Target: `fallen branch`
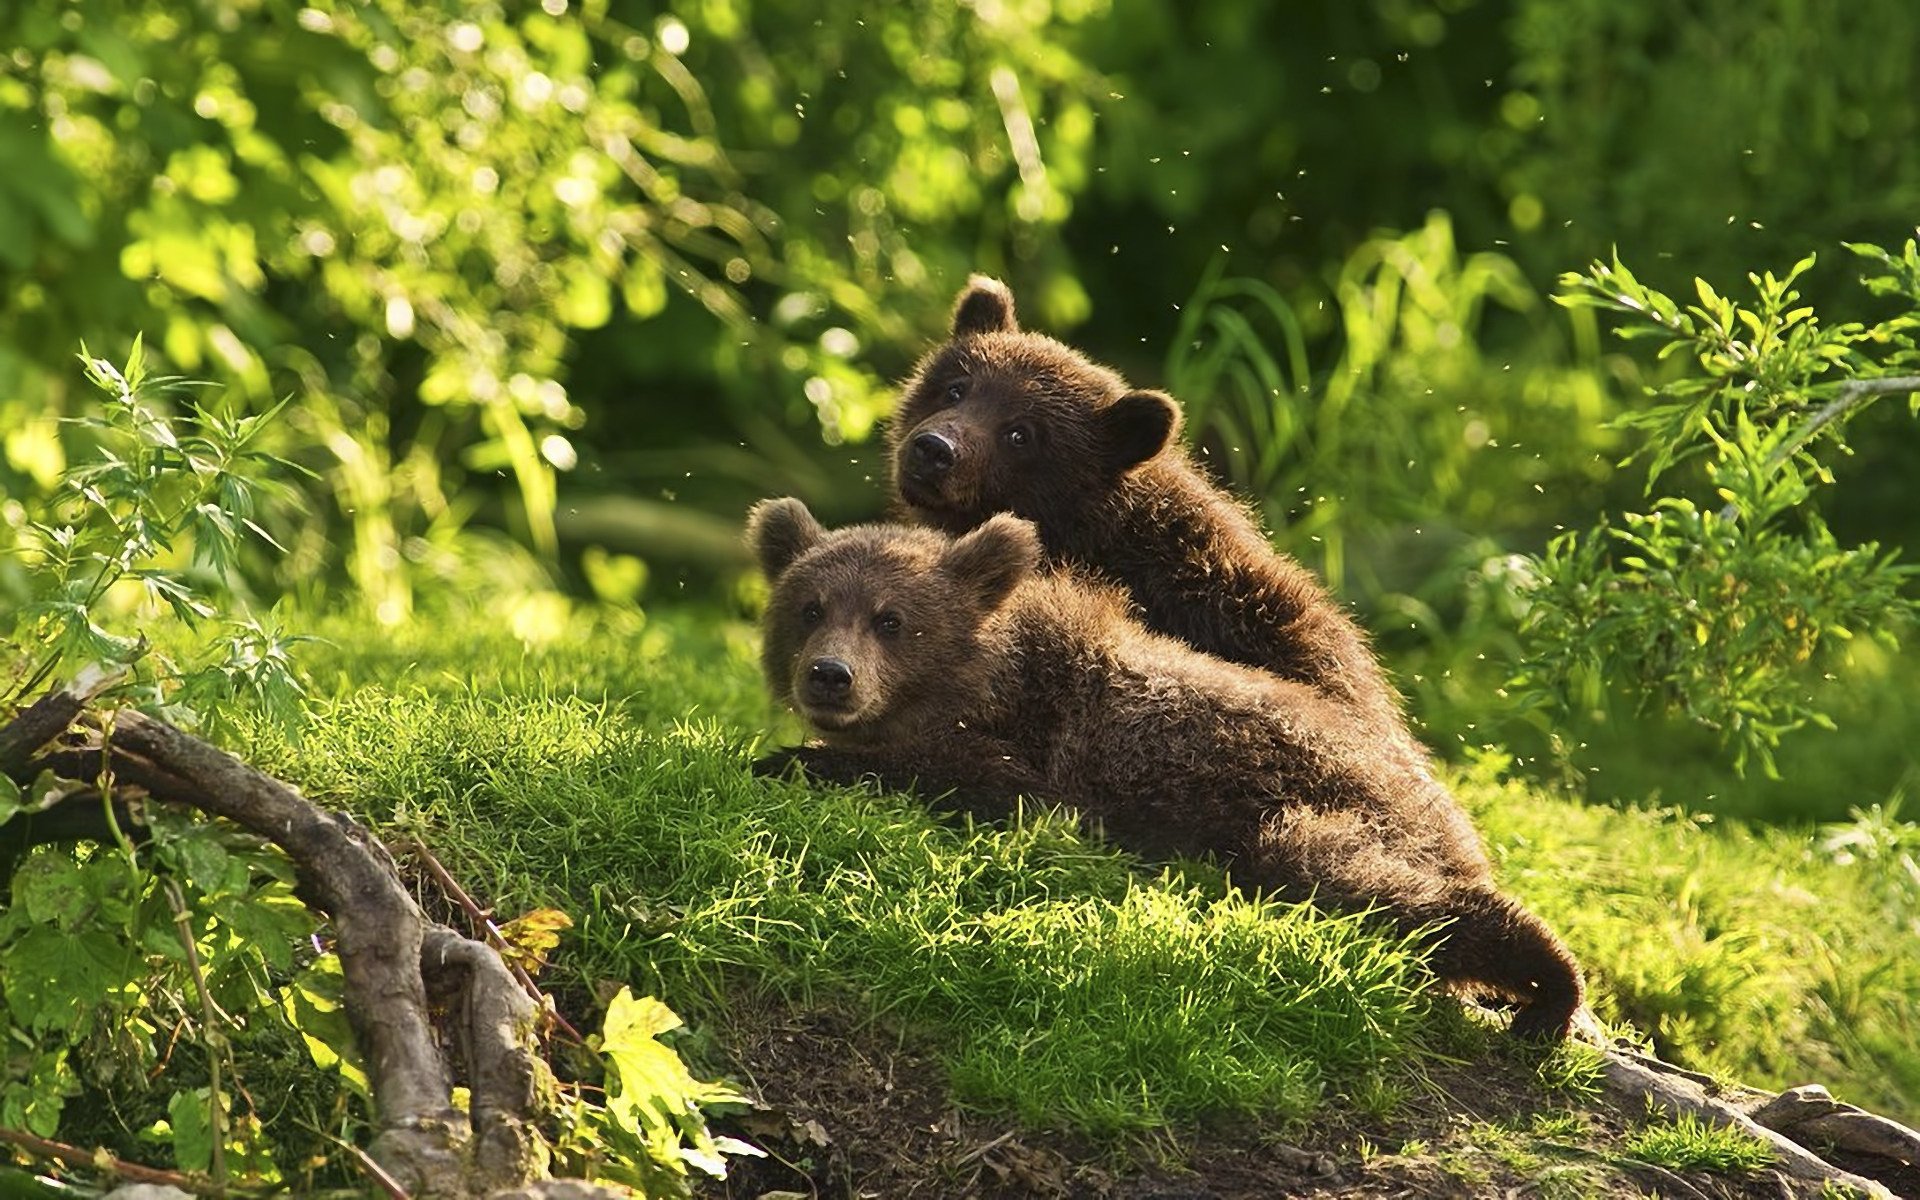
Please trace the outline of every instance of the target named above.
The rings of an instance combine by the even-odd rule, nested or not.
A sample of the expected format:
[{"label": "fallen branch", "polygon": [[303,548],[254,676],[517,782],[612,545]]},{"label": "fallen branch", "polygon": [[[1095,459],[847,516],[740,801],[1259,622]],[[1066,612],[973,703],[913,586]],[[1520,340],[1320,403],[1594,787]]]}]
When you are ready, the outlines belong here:
[{"label": "fallen branch", "polygon": [[217,1196],[222,1191],[208,1181],[172,1171],[149,1167],[119,1159],[101,1150],[89,1150],[44,1138],[22,1131],[0,1128],[0,1142],[14,1146],[38,1158],[79,1168],[103,1171],[133,1182],[168,1186],[199,1195]]},{"label": "fallen branch", "polygon": [[67,731],[93,699],[126,677],[126,668],[107,668],[96,664],[83,668],[67,686],[49,692],[22,711],[0,731],[0,772],[12,776],[20,773],[34,753]]},{"label": "fallen branch", "polygon": [[[1894,1200],[1893,1194],[1879,1183],[1834,1166],[1792,1138],[1755,1120],[1744,1108],[1713,1095],[1717,1087],[1710,1078],[1612,1044],[1595,1019],[1584,1011],[1576,1021],[1576,1034],[1598,1046],[1602,1054],[1602,1086],[1627,1109],[1643,1111],[1652,1108],[1672,1116],[1689,1115],[1718,1127],[1732,1128],[1771,1147],[1776,1156],[1776,1169],[1788,1178],[1810,1184],[1847,1186],[1878,1200]],[[1753,1100],[1763,1100],[1771,1094],[1752,1090],[1748,1095]]]},{"label": "fallen branch", "polygon": [[1778,1094],[1748,1113],[1756,1122],[1804,1143],[1809,1140],[1857,1153],[1866,1154],[1909,1165],[1920,1165],[1920,1132],[1891,1120],[1837,1100],[1821,1085],[1803,1085]]},{"label": "fallen branch", "polygon": [[510,944],[491,917],[453,877],[421,840],[413,839],[407,846],[408,851],[417,857],[447,898],[460,907],[474,927],[501,956],[514,977],[539,1008],[540,1020],[549,1023],[576,1044],[585,1045],[585,1038],[548,1003],[547,998],[525,969],[504,956]]}]

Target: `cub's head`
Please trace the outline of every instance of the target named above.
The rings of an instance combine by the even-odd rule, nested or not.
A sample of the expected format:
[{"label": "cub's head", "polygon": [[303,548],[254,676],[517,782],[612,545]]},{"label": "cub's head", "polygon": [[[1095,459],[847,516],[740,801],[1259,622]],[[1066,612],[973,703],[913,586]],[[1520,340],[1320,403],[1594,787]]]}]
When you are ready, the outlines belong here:
[{"label": "cub's head", "polygon": [[749,515],[748,539],[773,589],[763,622],[763,667],[773,695],[791,706],[831,744],[884,746],[955,725],[984,703],[996,660],[990,641],[998,616],[1016,587],[1035,570],[1040,552],[1037,535],[1029,523],[1003,516],[956,540],[926,529],[867,524],[828,533],[798,499],[762,501]]},{"label": "cub's head", "polygon": [[894,490],[920,520],[953,532],[968,530],[998,511],[1033,520],[1050,540],[1089,504],[1098,504],[1128,472],[1160,453],[1175,435],[1181,414],[1176,403],[1163,393],[1130,389],[1122,378],[1058,341],[1018,328],[1011,292],[999,281],[976,275],[956,301],[951,338],[927,354],[906,384],[889,432]]}]

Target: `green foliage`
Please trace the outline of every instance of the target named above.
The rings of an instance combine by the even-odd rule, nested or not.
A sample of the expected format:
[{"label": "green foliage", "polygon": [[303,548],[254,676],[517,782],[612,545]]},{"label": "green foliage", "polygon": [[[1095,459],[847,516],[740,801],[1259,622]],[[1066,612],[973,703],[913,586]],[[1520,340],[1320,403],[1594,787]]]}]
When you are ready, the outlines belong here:
[{"label": "green foliage", "polygon": [[1510,6],[1502,37],[1512,56],[1494,86],[1505,90],[1484,140],[1516,230],[1540,232],[1538,270],[1595,257],[1616,244],[1639,256],[1668,255],[1694,273],[1716,278],[1752,261],[1770,261],[1910,220],[1920,201],[1920,167],[1896,149],[1920,137],[1920,106],[1895,83],[1920,53],[1920,29],[1903,0],[1870,0],[1850,12],[1780,0],[1707,0],[1683,7],[1602,0],[1523,0]]},{"label": "green foliage", "polygon": [[[365,1123],[346,1098],[366,1099],[366,1080],[341,1003],[339,964],[330,953],[297,969],[295,946],[314,940],[319,924],[293,895],[290,864],[231,828],[137,802],[121,815],[89,786],[45,775],[25,786],[0,775],[0,825],[60,804],[103,804],[112,840],[72,849],[45,847],[4,861],[9,900],[0,911],[0,1031],[15,1048],[0,1079],[0,1127],[114,1142],[112,1130],[139,1130],[140,1142],[169,1147],[175,1167],[221,1188],[282,1185],[282,1160],[348,1175],[336,1149]],[[295,639],[268,633],[257,620],[227,616],[245,532],[280,548],[254,516],[281,488],[266,472],[288,466],[256,445],[278,408],[250,417],[177,402],[188,381],[149,375],[139,338],[123,368],[82,353],[89,379],[106,393],[101,412],[74,419],[94,442],[91,457],[67,467],[52,512],[28,515],[17,554],[29,594],[9,625],[9,690],[0,697],[0,714],[12,714],[49,680],[87,664],[140,667],[133,694],[177,720],[242,698],[251,717],[291,731],[303,715],[304,688],[288,656]],[[666,1029],[658,1002],[627,999],[605,1045],[625,1084],[603,1108],[575,1097],[564,1118],[575,1165],[631,1179],[655,1195],[679,1194],[687,1165],[723,1176],[721,1153],[744,1149],[708,1136],[698,1105],[738,1098],[724,1089],[696,1085],[671,1051],[651,1038]],[[271,1141],[246,1079],[301,1042],[327,1077],[299,1081],[300,1130],[276,1129]],[[206,1051],[200,1070],[173,1055],[184,1034]],[[140,638],[122,637],[107,626],[132,620],[146,627]],[[80,1094],[103,1101],[70,1118],[67,1103]],[[169,653],[179,645],[201,666],[183,670]],[[107,615],[117,587],[129,596],[127,611]]]},{"label": "green foliage", "polygon": [[[1590,372],[1561,365],[1553,348],[1530,351],[1518,372],[1511,361],[1496,363],[1482,340],[1492,309],[1528,313],[1539,300],[1511,259],[1495,252],[1462,253],[1446,213],[1431,213],[1421,227],[1403,235],[1379,234],[1364,243],[1342,264],[1332,290],[1329,338],[1314,338],[1292,304],[1262,280],[1225,278],[1218,261],[1185,307],[1165,367],[1168,384],[1186,403],[1197,442],[1231,482],[1258,498],[1292,549],[1317,563],[1333,586],[1354,583],[1369,591],[1419,583],[1379,559],[1416,554],[1431,566],[1466,538],[1524,532],[1596,481],[1597,452],[1613,443],[1603,424],[1612,402]],[[1354,548],[1364,549],[1361,579],[1349,579]],[[1316,374],[1309,361],[1317,349],[1332,362]],[[1383,539],[1402,539],[1394,554],[1378,554]]]},{"label": "green foliage", "polygon": [[[642,78],[685,74],[672,57],[597,9],[591,25],[534,8],[517,17],[462,5],[309,6],[278,3],[184,9],[163,3],[26,6],[8,10],[16,76],[0,100],[11,137],[47,165],[29,184],[47,236],[10,240],[37,250],[16,266],[87,291],[85,304],[37,284],[10,292],[21,335],[7,350],[9,372],[58,400],[35,350],[87,334],[159,327],[167,356],[187,369],[217,372],[241,400],[262,409],[276,392],[292,391],[307,453],[353,533],[347,564],[378,610],[402,616],[410,597],[398,556],[406,532],[443,537],[463,519],[446,486],[462,467],[512,472],[531,542],[553,549],[553,473],[577,458],[563,431],[582,419],[557,377],[569,330],[604,324],[619,290],[643,314],[664,305],[669,278],[715,308],[739,305],[728,289],[706,280],[737,252],[764,256],[766,218],[728,185],[733,172],[709,141],[678,138],[641,101]],[[426,406],[399,417],[394,405],[408,391]],[[699,85],[681,79],[698,122]]]},{"label": "green foliage", "polygon": [[[281,1179],[250,1092],[236,1072],[233,1046],[268,1036],[279,1022],[277,996],[298,940],[312,935],[317,923],[292,893],[292,873],[285,859],[230,831],[155,811],[146,825],[151,839],[137,863],[129,842],[78,854],[43,847],[20,863],[12,878],[12,901],[0,914],[0,1022],[13,1048],[0,1097],[0,1124],[50,1137],[113,1125],[144,1130],[143,1138],[170,1146],[177,1167],[235,1183],[272,1184]],[[205,1051],[200,1062],[174,1046],[182,1040]],[[71,1112],[73,1098],[85,1095],[89,1103]]]},{"label": "green foliage", "polygon": [[[282,1179],[236,1067],[233,1046],[274,1026],[277,980],[292,967],[292,944],[316,926],[294,897],[287,863],[230,830],[136,807],[127,814],[142,830],[125,829],[107,806],[113,841],[80,851],[40,850],[7,864],[12,899],[0,916],[0,973],[7,980],[0,1024],[34,1054],[9,1066],[0,1122],[50,1136],[62,1131],[67,1100],[103,1088],[114,1097],[103,1113],[172,1150],[176,1165],[220,1183],[275,1184]],[[195,718],[197,708],[245,694],[265,717],[290,725],[300,713],[301,686],[286,655],[289,642],[251,618],[226,615],[247,535],[279,548],[257,517],[284,489],[268,473],[286,465],[258,447],[259,436],[278,410],[239,416],[186,400],[190,381],[151,375],[137,337],[123,367],[82,352],[87,377],[103,394],[99,409],[72,419],[91,445],[90,455],[66,468],[45,511],[27,514],[13,550],[24,602],[10,614],[0,713],[13,713],[49,681],[87,666],[136,667],[133,692],[177,718]],[[23,791],[9,779],[0,786],[0,823],[65,803],[95,803],[87,787],[45,775]],[[205,636],[220,628],[214,653],[199,647],[185,666],[152,645],[147,632],[165,637],[166,616]],[[180,1082],[171,1052],[184,1033],[205,1048],[203,1088],[192,1073],[161,1111],[155,1082]],[[144,626],[140,637],[125,637],[110,626]],[[146,848],[136,854],[131,836],[146,833]]]},{"label": "green foliage", "polygon": [[[28,519],[11,549],[20,570],[9,582],[23,589],[23,601],[0,631],[9,647],[6,684],[0,688],[0,712],[23,703],[60,669],[143,664],[141,686],[152,702],[169,704],[176,717],[242,692],[264,702],[278,720],[297,721],[301,688],[288,656],[289,640],[249,616],[220,616],[216,603],[231,597],[248,534],[278,550],[279,544],[257,520],[264,504],[285,496],[286,484],[272,475],[288,465],[258,447],[259,436],[280,409],[248,417],[181,401],[192,381],[149,375],[142,344],[137,338],[123,369],[82,352],[87,377],[103,394],[99,409],[72,419],[93,441],[92,455],[64,470],[56,497],[39,519]],[[139,618],[163,612],[191,626],[217,619],[222,629],[218,651],[185,665],[154,654],[147,636],[130,637],[108,628],[113,607]]]},{"label": "green foliage", "polygon": [[1866,280],[1870,292],[1897,300],[1901,311],[1875,324],[1823,324],[1793,285],[1815,262],[1810,255],[1783,276],[1751,275],[1754,303],[1743,307],[1696,279],[1699,303],[1684,307],[1641,282],[1617,260],[1565,278],[1564,303],[1627,315],[1621,337],[1655,340],[1659,355],[1686,363],[1686,373],[1653,389],[1651,404],[1618,420],[1641,441],[1634,454],[1648,459],[1648,489],[1682,482],[1676,467],[1695,464],[1720,507],[1706,507],[1682,495],[1661,495],[1648,511],[1557,538],[1532,565],[1536,576],[1522,630],[1527,646],[1518,681],[1536,699],[1598,708],[1611,690],[1632,693],[1638,705],[1665,705],[1717,731],[1741,768],[1754,755],[1771,775],[1779,737],[1810,722],[1830,723],[1807,692],[1808,671],[1826,660],[1829,643],[1865,632],[1889,642],[1916,608],[1905,587],[1913,571],[1873,544],[1843,547],[1811,503],[1817,489],[1834,480],[1826,458],[1847,451],[1843,430],[1874,398],[1920,392],[1920,251],[1911,239],[1900,257],[1871,246],[1849,247],[1880,269]]},{"label": "green foliage", "polygon": [[1629,1157],[1671,1169],[1734,1172],[1758,1171],[1772,1164],[1776,1156],[1771,1146],[1753,1136],[1729,1127],[1711,1125],[1689,1112],[1670,1120],[1650,1120],[1633,1133],[1622,1145],[1622,1152]]},{"label": "green foliage", "polygon": [[607,1068],[606,1102],[602,1106],[577,1097],[561,1114],[566,1132],[558,1149],[562,1155],[576,1157],[603,1177],[629,1184],[650,1197],[687,1195],[690,1172],[723,1179],[728,1169],[723,1155],[760,1154],[759,1150],[732,1138],[717,1138],[706,1129],[705,1110],[749,1105],[749,1099],[727,1086],[697,1081],[674,1051],[658,1039],[682,1026],[679,1018],[656,998],[635,999],[624,986],[608,1005],[598,1048]]},{"label": "green foliage", "polygon": [[[294,417],[281,442],[322,478],[296,552],[326,569],[341,565],[382,620],[402,620],[412,604],[411,564],[452,542],[496,472],[511,482],[512,507],[496,515],[546,557],[557,549],[557,476],[580,465],[579,430],[609,396],[694,385],[725,406],[648,404],[667,444],[688,427],[735,442],[743,431],[809,475],[783,425],[838,441],[867,437],[885,401],[882,377],[856,356],[865,343],[901,348],[919,334],[902,313],[932,315],[945,284],[981,262],[968,229],[982,225],[1043,246],[1088,177],[1095,77],[1051,34],[1099,9],[963,11],[861,3],[825,21],[778,7],[722,2],[669,15],[598,0],[572,5],[222,3],[185,9],[155,0],[13,5],[0,22],[11,56],[0,82],[0,143],[20,169],[0,191],[0,309],[10,334],[0,340],[1,492],[44,487],[61,462],[52,419],[68,405],[49,348],[151,330],[179,368],[216,377],[255,410],[291,394]],[[1064,274],[1044,307],[1077,319],[1087,300]],[[605,425],[597,436],[619,445],[631,434]]]}]

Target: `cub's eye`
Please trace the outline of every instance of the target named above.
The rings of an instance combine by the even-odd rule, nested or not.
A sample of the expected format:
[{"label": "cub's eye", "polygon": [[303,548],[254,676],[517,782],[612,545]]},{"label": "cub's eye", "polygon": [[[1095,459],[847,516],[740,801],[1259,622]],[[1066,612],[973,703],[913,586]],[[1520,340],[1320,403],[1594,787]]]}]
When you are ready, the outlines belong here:
[{"label": "cub's eye", "polygon": [[885,636],[893,636],[899,634],[903,626],[902,618],[898,613],[889,611],[876,616],[873,623],[876,631]]},{"label": "cub's eye", "polygon": [[1022,425],[1014,425],[1005,430],[1002,437],[1011,448],[1022,449],[1029,447],[1033,441],[1033,432],[1029,427]]},{"label": "cub's eye", "polygon": [[968,387],[968,381],[961,379],[949,383],[944,391],[945,399],[948,404],[958,404],[964,397]]},{"label": "cub's eye", "polygon": [[822,605],[816,601],[810,601],[802,606],[800,613],[803,624],[809,626],[817,625],[824,618],[824,611]]}]

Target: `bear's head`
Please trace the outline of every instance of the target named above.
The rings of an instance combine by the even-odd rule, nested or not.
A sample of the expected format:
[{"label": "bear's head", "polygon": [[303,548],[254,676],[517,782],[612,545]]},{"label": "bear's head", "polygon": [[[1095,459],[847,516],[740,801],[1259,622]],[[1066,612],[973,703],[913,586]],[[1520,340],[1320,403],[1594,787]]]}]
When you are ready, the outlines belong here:
[{"label": "bear's head", "polygon": [[985,700],[998,656],[985,644],[1011,594],[1036,569],[1041,550],[1032,525],[1004,515],[957,539],[930,530],[899,526],[867,525],[826,532],[800,500],[789,498],[761,502],[749,514],[748,537],[773,590],[763,620],[763,669],[774,697],[790,705],[832,745],[890,746],[954,725]]},{"label": "bear's head", "polygon": [[1121,377],[1054,339],[1018,328],[1011,291],[997,281],[976,275],[956,301],[950,339],[925,356],[905,385],[889,434],[895,493],[919,520],[954,533],[970,529],[997,511],[1037,521],[1044,536],[1076,523],[1075,514],[1102,500],[1129,472],[1162,452],[1177,433],[1180,407],[1165,393],[1131,389]]}]

